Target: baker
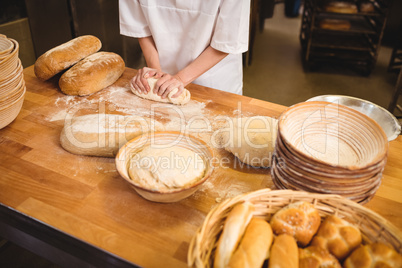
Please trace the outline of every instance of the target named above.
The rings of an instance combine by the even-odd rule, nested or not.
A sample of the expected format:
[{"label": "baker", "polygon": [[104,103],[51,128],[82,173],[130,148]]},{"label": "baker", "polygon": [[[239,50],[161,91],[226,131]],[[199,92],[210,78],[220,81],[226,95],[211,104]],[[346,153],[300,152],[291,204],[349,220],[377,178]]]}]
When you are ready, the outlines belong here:
[{"label": "baker", "polygon": [[243,81],[242,66],[242,53],[248,50],[250,0],[239,0],[235,1],[221,0],[197,0],[193,1],[181,0],[174,1],[170,0],[161,2],[149,0],[119,0],[120,24],[120,33],[123,35],[138,38],[147,66],[139,70],[137,74],[131,81],[134,88],[140,92],[147,93],[150,89],[146,78],[151,77],[160,78],[153,92],[164,98],[175,88],[179,89],[173,97],[179,96],[183,91],[185,86],[192,82],[200,85],[238,94],[242,94]]}]

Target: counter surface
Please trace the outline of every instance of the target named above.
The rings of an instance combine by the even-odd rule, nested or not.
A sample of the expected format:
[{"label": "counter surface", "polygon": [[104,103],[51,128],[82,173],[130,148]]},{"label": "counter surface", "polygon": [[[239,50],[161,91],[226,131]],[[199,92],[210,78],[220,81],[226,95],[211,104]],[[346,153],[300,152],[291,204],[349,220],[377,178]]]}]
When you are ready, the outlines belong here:
[{"label": "counter surface", "polygon": [[[184,122],[196,137],[211,141],[211,134],[220,122],[217,116],[264,115],[277,118],[286,107],[268,102],[224,92],[192,84],[188,86],[192,96],[191,102],[184,106],[159,105],[137,97],[128,90],[128,81],[137,71],[127,68],[121,78],[112,86],[88,97],[65,96],[57,86],[58,77],[42,83],[35,77],[32,66],[24,70],[27,92],[22,110],[15,121],[0,131],[0,202],[6,210],[22,215],[24,219],[35,222],[32,226],[41,226],[33,236],[40,240],[52,241],[39,231],[49,229],[71,238],[62,241],[76,241],[89,246],[133,264],[146,267],[186,267],[187,250],[191,239],[209,211],[224,199],[266,187],[274,188],[268,169],[259,169],[243,165],[222,149],[214,149],[216,156],[228,160],[215,169],[211,177],[195,194],[177,203],[163,204],[150,202],[140,197],[117,172],[113,158],[79,156],[67,152],[60,146],[59,139],[65,118],[81,114],[94,113],[139,114],[145,116],[153,116],[173,129]],[[402,230],[402,137],[400,136],[390,143],[388,160],[384,173],[382,184],[374,198],[365,206],[375,211]],[[197,132],[199,124],[209,125],[211,131],[207,133]],[[54,247],[64,250],[66,242]],[[77,258],[86,258],[78,253]]]}]

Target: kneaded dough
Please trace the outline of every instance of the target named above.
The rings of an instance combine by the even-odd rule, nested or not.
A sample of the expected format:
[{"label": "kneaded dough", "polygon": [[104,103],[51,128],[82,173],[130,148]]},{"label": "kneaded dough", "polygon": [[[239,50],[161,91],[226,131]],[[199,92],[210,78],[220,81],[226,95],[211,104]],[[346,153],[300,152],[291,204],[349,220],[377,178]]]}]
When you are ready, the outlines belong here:
[{"label": "kneaded dough", "polygon": [[186,89],[185,88],[181,95],[175,98],[171,98],[178,90],[177,88],[173,89],[168,95],[167,97],[163,99],[159,96],[157,94],[153,93],[153,90],[158,79],[152,78],[148,78],[148,83],[150,87],[150,91],[146,94],[142,93],[140,93],[130,84],[132,92],[138,96],[142,98],[165,103],[170,103],[178,105],[183,105],[190,101],[191,96],[190,92]]},{"label": "kneaded dough", "polygon": [[150,146],[148,146],[138,153],[130,160],[129,171],[130,178],[141,186],[147,189],[165,192],[174,189],[186,187],[186,185],[189,185],[204,177],[206,166],[201,156],[197,153],[188,149],[177,146],[170,146],[166,148],[157,148]]},{"label": "kneaded dough", "polygon": [[255,116],[253,117],[245,117],[233,118],[228,122],[226,123],[226,127],[220,130],[220,137],[222,144],[221,146],[227,151],[231,152],[234,155],[243,163],[256,167],[270,167],[271,165],[272,155],[274,151],[277,132],[278,120],[270,117],[262,116]]},{"label": "kneaded dough", "polygon": [[123,145],[130,140],[144,133],[152,131],[161,131],[165,129],[160,122],[139,116],[127,116],[112,114],[91,114],[70,118],[66,118],[64,127],[60,136],[60,142],[62,147],[66,150],[74,154],[92,156],[114,157]]}]

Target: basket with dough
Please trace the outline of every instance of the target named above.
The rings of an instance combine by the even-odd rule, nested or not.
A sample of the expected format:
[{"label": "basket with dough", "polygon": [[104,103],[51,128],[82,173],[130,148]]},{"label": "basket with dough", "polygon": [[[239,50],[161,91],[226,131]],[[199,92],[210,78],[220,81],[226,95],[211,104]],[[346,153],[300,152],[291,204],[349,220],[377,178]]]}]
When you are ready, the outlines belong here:
[{"label": "basket with dough", "polygon": [[371,210],[366,208],[359,204],[338,195],[320,194],[289,190],[277,190],[263,189],[234,197],[226,200],[211,210],[206,217],[203,224],[197,231],[190,244],[188,254],[188,267],[211,267],[216,246],[226,218],[231,209],[236,205],[242,202],[248,201],[254,204],[255,208],[254,216],[263,218],[267,220],[277,211],[290,203],[301,201],[306,201],[312,203],[319,212],[321,217],[329,215],[335,215],[342,218],[359,227],[362,233],[363,243],[376,242],[383,242],[393,247],[397,252],[402,253],[402,232],[381,216]]}]

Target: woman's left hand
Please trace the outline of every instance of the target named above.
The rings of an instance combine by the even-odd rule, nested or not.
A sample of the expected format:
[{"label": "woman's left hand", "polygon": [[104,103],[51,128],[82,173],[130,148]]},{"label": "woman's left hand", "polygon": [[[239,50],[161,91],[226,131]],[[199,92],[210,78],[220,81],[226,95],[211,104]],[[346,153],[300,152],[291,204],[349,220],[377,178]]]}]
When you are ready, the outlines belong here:
[{"label": "woman's left hand", "polygon": [[171,98],[175,98],[181,95],[181,94],[184,90],[184,85],[180,78],[180,77],[171,75],[166,73],[164,73],[160,79],[157,82],[154,89],[154,93],[160,96],[161,96],[162,99],[166,98],[173,89],[178,88],[178,91]]}]

